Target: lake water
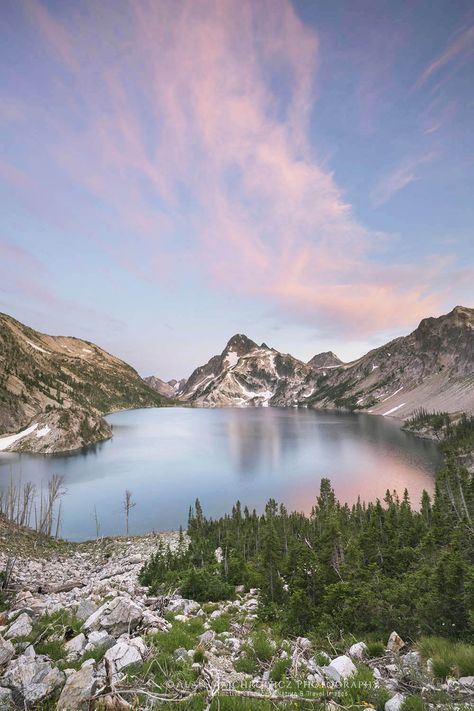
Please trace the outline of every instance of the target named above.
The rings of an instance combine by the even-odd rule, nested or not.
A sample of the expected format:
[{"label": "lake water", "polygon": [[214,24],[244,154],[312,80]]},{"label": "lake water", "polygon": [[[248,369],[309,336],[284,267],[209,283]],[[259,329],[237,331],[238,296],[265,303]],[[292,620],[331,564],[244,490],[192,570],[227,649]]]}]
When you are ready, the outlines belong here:
[{"label": "lake water", "polygon": [[284,503],[288,509],[309,512],[318,493],[321,477],[329,477],[340,500],[352,503],[358,496],[367,501],[383,497],[387,488],[401,492],[407,487],[414,505],[419,503],[422,490],[434,491],[434,472],[441,461],[436,444],[402,432],[397,421],[370,415],[327,413],[303,409],[264,408],[260,409],[214,409],[164,408],[120,412],[107,417],[115,433],[111,440],[71,455],[49,457],[0,453],[0,486],[7,485],[10,477],[36,483],[38,487],[54,474],[63,475],[66,493],[62,501],[61,536],[73,540],[95,537],[94,506],[100,520],[102,536],[123,533],[124,526],[121,502],[125,489],[131,489],[136,504],[130,515],[130,533],[172,529],[186,525],[189,506],[198,496],[206,514],[216,516],[229,511],[236,500],[260,511],[269,497]]}]

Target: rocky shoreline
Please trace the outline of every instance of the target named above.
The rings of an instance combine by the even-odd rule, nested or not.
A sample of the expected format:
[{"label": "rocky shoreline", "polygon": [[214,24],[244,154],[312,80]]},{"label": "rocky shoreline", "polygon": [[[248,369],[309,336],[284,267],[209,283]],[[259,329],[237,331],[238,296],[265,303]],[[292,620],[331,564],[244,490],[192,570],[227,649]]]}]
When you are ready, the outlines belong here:
[{"label": "rocky shoreline", "polygon": [[[76,711],[93,708],[156,708],[170,698],[204,695],[209,704],[217,693],[252,699],[292,699],[296,694],[321,701],[321,708],[337,709],[342,688],[363,673],[370,676],[371,693],[386,711],[399,711],[407,697],[416,692],[426,699],[426,709],[468,709],[474,706],[474,676],[448,680],[443,684],[434,680],[430,663],[393,633],[385,647],[376,651],[356,639],[344,650],[333,641],[331,653],[315,647],[310,639],[267,639],[267,653],[258,652],[257,625],[258,590],[237,589],[235,600],[211,604],[182,599],[177,592],[164,597],[152,596],[137,580],[142,566],[161,541],[173,549],[179,544],[179,533],[154,534],[133,538],[112,538],[78,544],[42,541],[24,533],[17,539],[12,535],[3,537],[0,555],[0,571],[10,560],[14,562],[9,588],[13,591],[0,618],[0,709],[52,709]],[[152,661],[162,655],[165,648],[175,670],[162,688],[151,673]],[[286,680],[292,679],[291,690],[283,688],[274,669],[284,668]],[[185,687],[177,682],[187,679]]]}]

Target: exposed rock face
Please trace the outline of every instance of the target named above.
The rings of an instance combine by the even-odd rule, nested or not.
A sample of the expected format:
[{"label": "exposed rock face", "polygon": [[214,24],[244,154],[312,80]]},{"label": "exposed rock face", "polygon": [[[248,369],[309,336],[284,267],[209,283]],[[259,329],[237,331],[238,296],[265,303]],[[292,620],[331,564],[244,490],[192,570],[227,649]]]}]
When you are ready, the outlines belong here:
[{"label": "exposed rock face", "polygon": [[401,693],[397,693],[390,699],[386,702],[385,707],[385,711],[399,711],[402,707],[406,697]]},{"label": "exposed rock face", "polygon": [[336,406],[368,410],[377,414],[407,417],[421,406],[430,411],[441,410],[453,412],[461,410],[474,412],[474,310],[457,306],[453,311],[438,318],[424,319],[412,334],[398,338],[385,345],[370,352],[357,361],[326,371],[325,377],[318,379],[314,394],[308,399],[308,404],[319,407],[331,407]]},{"label": "exposed rock face", "polygon": [[0,711],[11,711],[14,707],[12,693],[10,689],[4,687],[0,687]]},{"label": "exposed rock face", "polygon": [[13,657],[15,653],[15,648],[11,641],[4,639],[0,634],[0,667],[9,662]]},{"label": "exposed rock face", "polygon": [[179,396],[186,383],[186,379],[176,380],[174,379],[166,382],[156,376],[151,376],[143,378],[149,387],[166,397],[171,399]]},{"label": "exposed rock face", "polygon": [[14,699],[17,703],[29,705],[45,699],[53,693],[55,689],[64,683],[65,675],[55,667],[46,658],[21,656],[10,663],[0,682],[11,689]]},{"label": "exposed rock face", "polygon": [[97,684],[93,666],[84,666],[79,670],[70,675],[67,679],[60,696],[57,706],[57,711],[87,711],[90,707],[90,698],[94,694]]},{"label": "exposed rock face", "polygon": [[82,653],[86,646],[87,640],[84,634],[81,633],[64,644],[66,649],[68,657],[72,658],[79,657]]},{"label": "exposed rock face", "polygon": [[221,354],[210,359],[207,364],[196,369],[187,382],[181,394],[181,398],[203,406],[247,406],[292,405],[311,393],[311,382],[313,378],[313,368],[287,354],[282,354],[264,344],[259,346],[244,335],[239,334],[232,337]]},{"label": "exposed rock face", "polygon": [[[4,314],[0,314],[0,434],[17,433],[34,426],[30,433],[12,443],[9,449],[46,453],[72,450],[111,436],[111,427],[100,417],[105,413],[133,407],[159,406],[166,403],[165,399],[146,384],[132,367],[92,343],[71,337],[54,337],[37,332]],[[0,449],[4,448],[0,438]]]},{"label": "exposed rock face", "polygon": [[318,408],[333,408],[368,411],[378,414],[406,418],[421,406],[430,411],[437,410],[474,412],[474,309],[457,307],[451,312],[441,317],[424,319],[412,334],[396,339],[353,362],[344,364],[331,352],[317,354],[306,364],[289,355],[282,354],[264,344],[260,346],[242,335],[233,336],[221,354],[210,359],[207,364],[196,369],[190,377],[179,397],[200,406],[280,406],[303,405]]},{"label": "exposed rock face", "polygon": [[404,647],[405,643],[397,633],[397,632],[393,631],[390,636],[387,645],[387,651],[396,653],[400,651]]},{"label": "exposed rock face", "polygon": [[84,630],[89,631],[96,630],[100,628],[115,636],[128,632],[136,628],[142,619],[143,613],[142,609],[131,600],[127,598],[119,597],[112,601],[103,605],[94,613],[88,619],[84,625]]},{"label": "exposed rock face", "polygon": [[343,655],[333,659],[328,666],[324,668],[326,675],[334,681],[338,683],[348,678],[357,672],[357,668],[348,655]]},{"label": "exposed rock face", "polygon": [[353,658],[359,660],[363,659],[366,655],[367,651],[367,645],[363,642],[359,642],[352,645],[349,649],[349,655]]},{"label": "exposed rock face", "polygon": [[327,351],[318,354],[308,361],[308,365],[316,369],[319,369],[335,367],[343,365],[343,361],[342,361],[331,351]]},{"label": "exposed rock face", "polygon": [[147,651],[146,645],[141,637],[137,637],[130,640],[122,640],[108,650],[105,655],[105,658],[111,667],[112,674],[112,678],[116,679],[121,671],[134,664],[142,662],[146,655]]},{"label": "exposed rock face", "polygon": [[5,634],[5,638],[14,639],[20,637],[25,637],[29,635],[32,630],[32,626],[30,618],[28,614],[22,612],[15,620],[10,626]]}]

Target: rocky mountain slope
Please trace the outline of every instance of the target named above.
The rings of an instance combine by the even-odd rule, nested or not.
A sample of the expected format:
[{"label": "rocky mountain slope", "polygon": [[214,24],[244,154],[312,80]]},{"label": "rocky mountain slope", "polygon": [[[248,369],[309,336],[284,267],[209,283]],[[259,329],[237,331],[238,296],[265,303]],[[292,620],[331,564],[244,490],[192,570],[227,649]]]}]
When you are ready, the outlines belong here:
[{"label": "rocky mountain slope", "polygon": [[308,361],[308,365],[316,369],[323,368],[330,368],[339,366],[343,365],[343,361],[338,358],[332,351],[328,351],[316,355]]},{"label": "rocky mountain slope", "polygon": [[424,319],[412,334],[398,338],[350,363],[343,363],[331,352],[316,355],[307,364],[287,354],[282,354],[264,344],[259,346],[244,335],[235,335],[228,343],[222,353],[194,371],[180,394],[181,399],[203,406],[288,406],[303,405],[318,408],[336,408],[367,411],[385,415],[407,417],[418,409],[474,412],[474,310],[460,306],[442,317]]},{"label": "rocky mountain slope", "polygon": [[383,415],[394,415],[405,418],[421,407],[429,411],[474,412],[474,309],[456,307],[453,311],[438,318],[429,318],[422,320],[417,329],[407,336],[398,338],[379,348],[375,349],[356,361],[324,372],[317,380],[313,394],[307,399],[307,404],[318,407],[341,407],[364,410]]},{"label": "rocky mountain slope", "polygon": [[156,376],[149,376],[144,378],[144,380],[148,386],[163,396],[170,398],[175,398],[181,391],[186,383],[186,379],[179,380],[173,379],[166,382]]},{"label": "rocky mountain slope", "polygon": [[282,354],[263,343],[259,346],[242,334],[237,334],[230,339],[222,353],[210,359],[207,364],[196,369],[190,377],[180,395],[180,399],[190,401],[196,405],[211,406],[250,406],[287,405],[295,403],[311,394],[314,377],[313,368],[288,354]]},{"label": "rocky mountain slope", "polygon": [[71,337],[59,337],[42,334],[4,314],[0,314],[0,435],[22,432],[21,438],[13,435],[6,439],[0,438],[0,449],[25,450],[46,453],[72,450],[112,436],[111,428],[101,415],[122,409],[165,405],[168,401],[144,382],[133,368],[92,343]]}]

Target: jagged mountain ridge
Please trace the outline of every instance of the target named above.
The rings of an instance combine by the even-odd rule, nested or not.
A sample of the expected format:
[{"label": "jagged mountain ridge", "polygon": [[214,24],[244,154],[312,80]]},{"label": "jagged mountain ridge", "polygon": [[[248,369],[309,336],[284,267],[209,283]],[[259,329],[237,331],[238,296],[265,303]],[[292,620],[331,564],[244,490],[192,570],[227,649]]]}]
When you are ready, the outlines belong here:
[{"label": "jagged mountain ridge", "polygon": [[316,355],[306,364],[288,354],[282,354],[263,343],[259,346],[245,336],[239,334],[230,339],[223,352],[195,370],[180,393],[180,398],[199,406],[288,406],[303,405],[319,408],[339,408],[349,410],[363,410],[380,414],[406,417],[419,407],[435,410],[458,411],[474,411],[474,310],[459,306],[449,313],[438,318],[427,318],[408,336],[400,337],[350,363],[342,363],[331,351]]},{"label": "jagged mountain ridge", "polygon": [[306,381],[310,382],[312,368],[288,354],[282,354],[263,343],[259,346],[242,334],[237,334],[230,339],[222,353],[211,358],[208,363],[198,368],[193,372],[180,395],[180,399],[190,401],[194,404],[206,406],[248,406],[286,405],[289,399],[298,399],[310,393],[306,385]]},{"label": "jagged mountain ridge", "polygon": [[169,381],[164,381],[160,378],[156,376],[149,376],[144,378],[144,380],[148,386],[160,394],[168,398],[175,398],[183,388],[186,382],[185,378],[180,380],[173,379]]},{"label": "jagged mountain ridge", "polygon": [[132,408],[165,405],[168,401],[147,385],[133,368],[92,343],[72,337],[49,336],[26,326],[6,314],[0,314],[0,436],[36,426],[30,434],[18,440],[9,448],[47,453],[71,450],[110,437],[112,429],[101,415],[118,410]]}]

